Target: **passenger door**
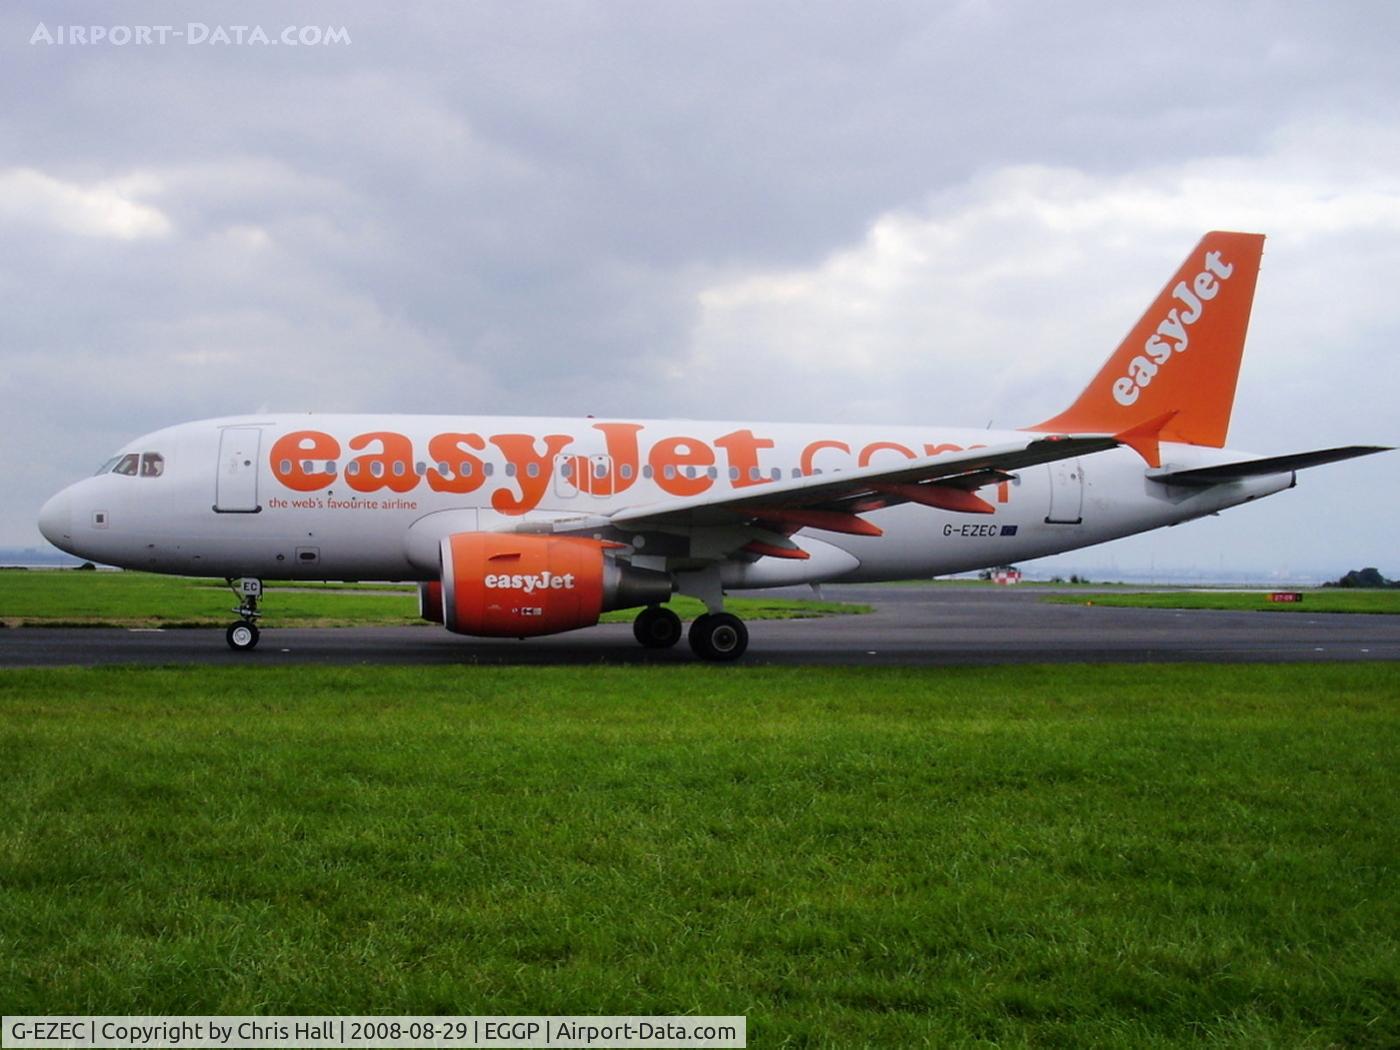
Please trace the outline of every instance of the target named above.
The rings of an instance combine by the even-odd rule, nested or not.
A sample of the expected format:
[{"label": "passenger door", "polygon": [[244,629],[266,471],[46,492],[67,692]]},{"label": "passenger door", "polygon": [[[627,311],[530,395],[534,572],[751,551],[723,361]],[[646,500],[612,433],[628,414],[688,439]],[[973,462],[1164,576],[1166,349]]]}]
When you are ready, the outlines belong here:
[{"label": "passenger door", "polygon": [[261,429],[253,427],[227,427],[221,431],[214,511],[221,513],[256,513],[261,510],[258,500],[258,472]]}]

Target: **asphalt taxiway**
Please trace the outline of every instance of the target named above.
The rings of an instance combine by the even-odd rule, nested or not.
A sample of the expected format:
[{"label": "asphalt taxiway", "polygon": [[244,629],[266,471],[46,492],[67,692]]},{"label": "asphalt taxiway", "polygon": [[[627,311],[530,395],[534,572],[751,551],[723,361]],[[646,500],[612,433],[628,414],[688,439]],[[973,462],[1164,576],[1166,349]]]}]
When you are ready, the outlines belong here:
[{"label": "asphalt taxiway", "polygon": [[[746,664],[818,665],[976,665],[1083,662],[1259,662],[1400,660],[1400,615],[1317,614],[1306,612],[1241,612],[1114,608],[1093,604],[1093,592],[1074,591],[1084,601],[1072,605],[1043,603],[1044,589],[827,585],[824,598],[872,605],[873,614],[808,620],[752,621]],[[606,625],[553,637],[524,640],[482,640],[451,635],[436,626],[372,628],[279,628],[272,608],[257,650],[237,654],[226,647],[222,630],[164,630],[19,628],[0,630],[0,666],[167,665],[408,664],[664,664],[694,659],[685,643],[666,651],[643,650],[632,638],[630,624]],[[788,590],[774,594],[801,597],[810,593]]]}]

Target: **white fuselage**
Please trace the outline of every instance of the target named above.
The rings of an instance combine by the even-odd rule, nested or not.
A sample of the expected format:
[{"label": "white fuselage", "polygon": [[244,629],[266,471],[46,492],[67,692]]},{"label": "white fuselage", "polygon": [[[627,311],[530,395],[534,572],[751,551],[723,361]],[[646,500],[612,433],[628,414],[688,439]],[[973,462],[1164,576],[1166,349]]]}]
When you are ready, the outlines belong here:
[{"label": "white fuselage", "polygon": [[[65,489],[43,508],[40,529],[58,547],[93,561],[161,573],[276,579],[436,579],[440,538],[454,532],[511,530],[561,518],[604,518],[616,510],[711,492],[756,492],[777,478],[833,472],[1025,438],[1024,433],[921,427],[439,416],[266,415],[195,422],[156,431],[129,444],[122,453],[159,455],[159,474],[137,459],[134,471],[100,473]],[[766,558],[727,561],[721,570],[725,586],[739,588],[834,580],[869,581],[922,577],[1023,561],[1185,521],[1288,488],[1294,479],[1288,472],[1208,487],[1174,487],[1151,480],[1138,453],[1122,448],[1018,471],[1010,480],[979,489],[993,513],[957,513],[910,503],[865,514],[883,536],[855,536],[805,528],[792,537],[812,554],[806,561]],[[635,563],[678,572],[704,558],[717,530],[672,526],[662,535],[606,535],[632,547]],[[1187,469],[1241,458],[1237,452],[1163,443],[1163,466]]]}]

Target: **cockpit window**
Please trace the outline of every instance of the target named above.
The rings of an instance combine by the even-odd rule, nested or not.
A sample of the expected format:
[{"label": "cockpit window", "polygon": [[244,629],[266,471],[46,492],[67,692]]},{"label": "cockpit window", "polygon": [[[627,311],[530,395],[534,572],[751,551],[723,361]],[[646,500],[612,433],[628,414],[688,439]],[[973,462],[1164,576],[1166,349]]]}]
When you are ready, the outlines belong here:
[{"label": "cockpit window", "polygon": [[108,472],[125,476],[158,477],[163,475],[165,468],[165,461],[162,454],[155,452],[121,454],[108,461],[98,472],[100,474]]}]

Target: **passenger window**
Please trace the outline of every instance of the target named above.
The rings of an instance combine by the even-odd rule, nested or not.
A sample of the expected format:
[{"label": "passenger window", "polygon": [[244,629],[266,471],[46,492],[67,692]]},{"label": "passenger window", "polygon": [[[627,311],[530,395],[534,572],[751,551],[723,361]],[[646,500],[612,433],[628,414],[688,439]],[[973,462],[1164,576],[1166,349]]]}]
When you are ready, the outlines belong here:
[{"label": "passenger window", "polygon": [[113,469],[113,473],[128,476],[136,476],[138,472],[139,454],[127,454],[122,456],[117,464]]}]

